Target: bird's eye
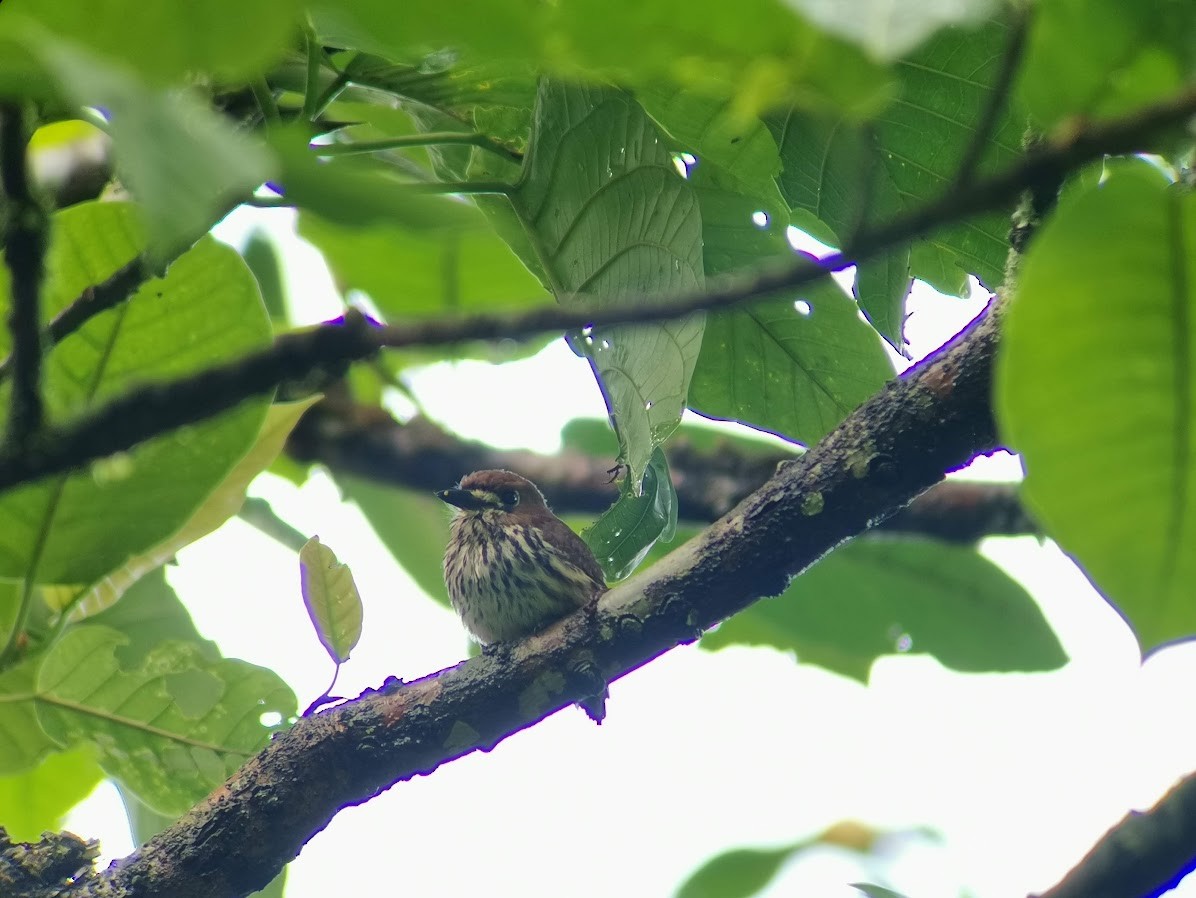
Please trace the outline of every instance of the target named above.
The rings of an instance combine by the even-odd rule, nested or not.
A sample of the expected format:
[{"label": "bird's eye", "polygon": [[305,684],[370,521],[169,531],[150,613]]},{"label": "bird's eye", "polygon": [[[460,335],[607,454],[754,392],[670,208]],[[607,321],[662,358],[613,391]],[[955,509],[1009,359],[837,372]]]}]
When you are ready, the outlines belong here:
[{"label": "bird's eye", "polygon": [[503,505],[507,507],[512,508],[518,504],[519,500],[519,494],[517,490],[513,489],[506,489],[499,492],[498,496]]}]

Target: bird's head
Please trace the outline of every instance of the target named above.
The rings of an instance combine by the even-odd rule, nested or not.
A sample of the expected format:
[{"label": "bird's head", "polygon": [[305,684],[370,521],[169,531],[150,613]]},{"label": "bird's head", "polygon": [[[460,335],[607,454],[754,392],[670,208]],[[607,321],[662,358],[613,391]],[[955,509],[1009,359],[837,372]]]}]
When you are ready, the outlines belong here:
[{"label": "bird's head", "polygon": [[436,492],[437,498],[467,513],[480,514],[487,512],[501,512],[521,515],[534,514],[547,511],[545,500],[536,486],[524,477],[505,470],[485,470],[472,473],[463,478],[456,487]]}]

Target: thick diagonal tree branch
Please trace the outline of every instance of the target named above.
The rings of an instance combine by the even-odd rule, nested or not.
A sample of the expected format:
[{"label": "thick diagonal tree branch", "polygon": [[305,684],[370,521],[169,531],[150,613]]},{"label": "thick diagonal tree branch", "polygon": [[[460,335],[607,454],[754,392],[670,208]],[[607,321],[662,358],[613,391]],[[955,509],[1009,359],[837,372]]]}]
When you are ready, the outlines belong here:
[{"label": "thick diagonal tree branch", "polygon": [[271,392],[281,381],[299,378],[320,367],[333,367],[364,358],[381,348],[452,344],[474,339],[511,338],[600,324],[642,323],[673,318],[696,310],[725,308],[782,290],[809,284],[831,273],[913,240],[939,227],[985,211],[1009,207],[1020,192],[1044,181],[1053,182],[1072,169],[1102,155],[1137,151],[1146,147],[1151,136],[1196,114],[1196,85],[1169,99],[1113,121],[1070,131],[1036,149],[1006,171],[944,195],[852,240],[850,246],[816,263],[806,260],[745,278],[733,277],[715,282],[703,292],[661,300],[640,296],[600,309],[567,304],[514,315],[487,315],[431,321],[403,326],[363,327],[359,319],[281,337],[269,349],[168,383],[136,389],[74,421],[45,431],[33,445],[0,451],[0,489],[78,467],[178,427],[209,418],[249,398]]},{"label": "thick diagonal tree branch", "polygon": [[1000,299],[944,349],[894,381],[801,458],[783,464],[768,482],[694,539],[645,572],[619,584],[603,596],[596,611],[585,609],[499,655],[479,657],[408,684],[397,685],[301,721],[278,737],[211,796],[120,864],[66,893],[72,896],[241,896],[261,887],[346,805],[362,802],[395,784],[501,740],[594,691],[594,670],[609,680],[621,677],[762,597],[780,594],[790,578],[849,537],[860,534],[973,457],[996,447],[996,436],[989,398],[1002,303]]}]

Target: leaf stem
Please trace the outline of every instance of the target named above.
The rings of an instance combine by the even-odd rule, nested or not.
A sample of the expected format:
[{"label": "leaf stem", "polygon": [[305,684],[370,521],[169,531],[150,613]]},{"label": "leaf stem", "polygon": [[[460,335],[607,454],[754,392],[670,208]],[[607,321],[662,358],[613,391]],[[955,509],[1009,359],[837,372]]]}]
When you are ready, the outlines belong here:
[{"label": "leaf stem", "polygon": [[312,27],[309,23],[304,29],[304,35],[306,47],[306,77],[303,104],[303,117],[305,121],[314,121],[318,114],[317,109],[320,100],[319,85],[319,78],[324,57],[322,48]]},{"label": "leaf stem", "polygon": [[418,134],[398,136],[380,140],[349,143],[314,144],[311,148],[321,156],[332,156],[362,154],[412,147],[418,147],[442,145],[471,145],[498,155],[515,162],[521,162],[523,157],[484,134],[472,132],[450,132],[429,132]]},{"label": "leaf stem", "polygon": [[281,123],[281,116],[271,88],[265,78],[261,77],[253,80],[250,85],[252,92],[267,123],[276,124]]}]

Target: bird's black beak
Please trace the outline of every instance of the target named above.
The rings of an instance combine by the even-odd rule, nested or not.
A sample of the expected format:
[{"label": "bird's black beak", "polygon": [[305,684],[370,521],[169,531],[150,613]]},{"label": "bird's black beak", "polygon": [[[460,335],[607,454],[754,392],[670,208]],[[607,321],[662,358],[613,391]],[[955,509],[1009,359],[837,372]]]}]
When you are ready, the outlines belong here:
[{"label": "bird's black beak", "polygon": [[471,511],[478,511],[492,506],[492,503],[487,502],[472,491],[453,488],[436,492],[435,495],[443,501],[460,509]]}]

